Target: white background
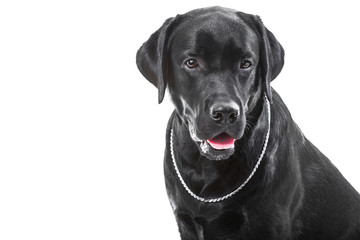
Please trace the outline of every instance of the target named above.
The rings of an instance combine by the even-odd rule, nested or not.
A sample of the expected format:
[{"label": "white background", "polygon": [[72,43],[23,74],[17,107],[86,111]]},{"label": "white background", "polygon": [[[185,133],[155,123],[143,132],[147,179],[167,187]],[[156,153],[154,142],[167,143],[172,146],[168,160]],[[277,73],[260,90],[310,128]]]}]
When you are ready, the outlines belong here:
[{"label": "white background", "polygon": [[162,163],[166,122],[173,108],[167,97],[161,105],[157,105],[157,90],[138,72],[135,62],[135,55],[138,48],[168,18],[195,8],[216,5],[221,5],[261,16],[265,24],[275,35],[286,50],[286,62],[283,71],[273,84],[289,108],[295,120],[308,138],[336,165],[356,189],[360,191],[359,160],[360,110],[359,106],[360,7],[356,1],[211,1],[180,0],[176,1],[15,1],[0,2],[0,239],[179,239],[176,224],[165,192]]}]

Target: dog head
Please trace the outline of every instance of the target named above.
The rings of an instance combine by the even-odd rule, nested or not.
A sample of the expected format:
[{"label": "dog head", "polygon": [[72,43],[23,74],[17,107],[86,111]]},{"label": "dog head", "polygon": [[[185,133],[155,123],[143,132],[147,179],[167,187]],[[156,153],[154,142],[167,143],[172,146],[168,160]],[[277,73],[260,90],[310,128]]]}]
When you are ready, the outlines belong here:
[{"label": "dog head", "polygon": [[267,30],[258,16],[251,15],[220,7],[213,7],[194,10],[185,14],[167,19],[161,28],[151,35],[148,41],[144,43],[137,53],[137,65],[142,74],[153,84],[158,88],[159,98],[159,104],[163,100],[166,88],[169,89],[170,96],[179,115],[188,126],[193,141],[198,145],[200,152],[208,158],[214,160],[227,159],[234,151],[234,141],[242,137],[247,123],[247,117],[265,94],[271,103],[272,98],[270,83],[280,72],[284,63],[284,51],[271,32]]}]

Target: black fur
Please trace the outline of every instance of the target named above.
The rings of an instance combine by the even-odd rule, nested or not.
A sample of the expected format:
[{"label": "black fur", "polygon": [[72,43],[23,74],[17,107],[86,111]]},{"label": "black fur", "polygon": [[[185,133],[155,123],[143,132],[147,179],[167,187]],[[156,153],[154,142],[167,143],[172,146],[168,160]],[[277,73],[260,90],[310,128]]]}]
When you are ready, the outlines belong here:
[{"label": "black fur", "polygon": [[[284,63],[284,51],[272,33],[265,28],[259,17],[219,7],[196,10],[168,19],[160,29],[153,34],[137,52],[137,65],[142,74],[159,89],[159,103],[163,100],[165,89],[169,88],[170,96],[175,106],[175,110],[170,118],[167,130],[164,167],[167,193],[174,212],[182,239],[295,239],[299,240],[326,239],[360,239],[360,196],[324,155],[306,139],[291,117],[290,113],[277,93],[270,87],[270,83],[280,72]],[[197,195],[209,199],[223,196],[237,188],[249,176],[260,154],[268,127],[265,96],[271,101],[271,118],[269,143],[262,163],[250,182],[239,192],[229,199],[216,203],[202,203],[188,194],[180,182],[175,172],[170,153],[170,130],[174,130],[174,154],[181,174],[189,188]],[[225,133],[236,140],[234,149],[216,150],[206,145],[205,141]],[[221,123],[211,118],[211,108],[219,102],[223,104],[221,108],[225,120]],[[234,111],[239,110],[239,116],[226,119],[227,110]],[[199,64],[192,69],[187,64],[189,59],[196,60]],[[238,67],[246,61],[250,61],[252,65],[248,68]],[[207,146],[206,150],[202,150],[203,145]]]}]

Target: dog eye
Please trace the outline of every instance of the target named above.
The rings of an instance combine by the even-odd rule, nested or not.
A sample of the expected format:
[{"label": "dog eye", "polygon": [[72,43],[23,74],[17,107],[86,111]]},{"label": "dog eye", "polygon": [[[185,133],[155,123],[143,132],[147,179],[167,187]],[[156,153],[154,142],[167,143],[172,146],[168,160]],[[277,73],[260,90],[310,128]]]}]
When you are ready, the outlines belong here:
[{"label": "dog eye", "polygon": [[250,68],[252,64],[249,60],[244,60],[246,61],[241,62],[240,67],[242,69],[246,69]]},{"label": "dog eye", "polygon": [[189,59],[185,61],[186,68],[187,67],[190,69],[197,67],[199,65],[196,59]]}]

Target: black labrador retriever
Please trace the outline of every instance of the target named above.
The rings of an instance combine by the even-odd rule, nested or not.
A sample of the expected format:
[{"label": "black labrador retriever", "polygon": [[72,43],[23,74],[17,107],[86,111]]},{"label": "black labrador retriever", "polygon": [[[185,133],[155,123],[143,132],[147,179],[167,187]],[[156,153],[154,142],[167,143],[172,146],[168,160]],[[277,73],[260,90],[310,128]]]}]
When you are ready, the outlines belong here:
[{"label": "black labrador retriever", "polygon": [[167,129],[164,167],[167,193],[176,218],[182,239],[302,239],[307,240],[318,239],[331,240],[360,239],[360,196],[325,156],[306,139],[292,118],[287,108],[277,93],[271,88],[270,83],[280,72],[284,63],[284,50],[271,32],[265,28],[259,17],[220,7],[212,7],[192,11],[166,20],[162,27],[149,37],[137,53],[137,65],[142,74],[158,88],[159,103],[162,102],[166,87],[176,108],[170,118]]}]

